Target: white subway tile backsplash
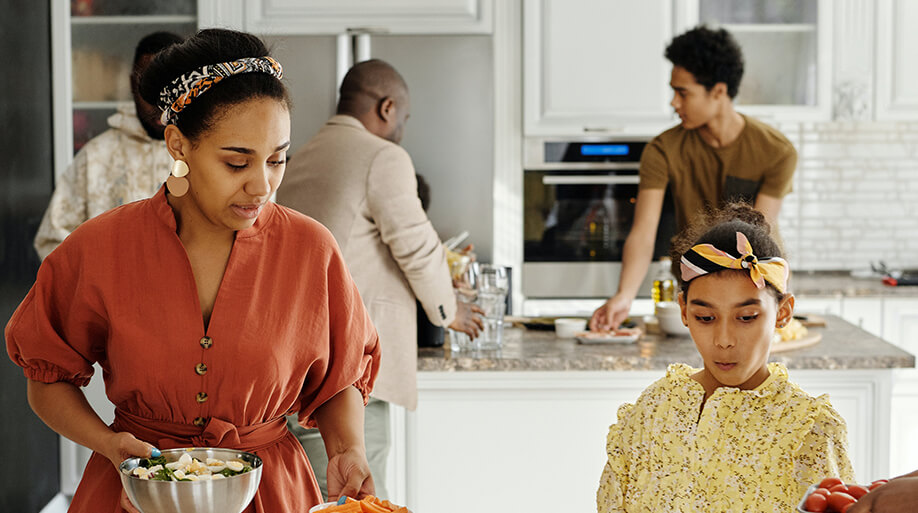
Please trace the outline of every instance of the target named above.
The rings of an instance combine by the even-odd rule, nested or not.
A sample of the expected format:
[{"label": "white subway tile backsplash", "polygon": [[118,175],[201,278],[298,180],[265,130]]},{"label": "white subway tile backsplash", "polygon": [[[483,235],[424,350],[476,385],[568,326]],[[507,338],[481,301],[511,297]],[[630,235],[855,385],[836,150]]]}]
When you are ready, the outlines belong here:
[{"label": "white subway tile backsplash", "polygon": [[786,197],[779,220],[780,229],[790,261],[796,270],[864,269],[871,262],[882,260],[890,267],[918,267],[918,122],[840,122],[836,123],[782,123],[777,125],[798,149],[798,167],[794,182],[794,192]]}]

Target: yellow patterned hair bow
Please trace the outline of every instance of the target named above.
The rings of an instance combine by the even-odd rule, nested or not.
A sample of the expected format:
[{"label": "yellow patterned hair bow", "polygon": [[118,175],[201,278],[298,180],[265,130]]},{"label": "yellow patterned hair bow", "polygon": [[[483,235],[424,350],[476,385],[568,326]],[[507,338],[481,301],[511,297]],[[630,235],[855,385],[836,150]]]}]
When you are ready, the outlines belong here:
[{"label": "yellow patterned hair bow", "polygon": [[681,259],[680,263],[682,280],[688,282],[699,276],[726,269],[748,269],[752,280],[758,288],[765,288],[765,282],[771,283],[781,294],[786,292],[790,271],[788,263],[781,257],[773,257],[760,260],[753,254],[751,245],[745,235],[741,232],[737,232],[737,250],[741,256],[736,257],[709,244],[701,244],[693,246]]}]

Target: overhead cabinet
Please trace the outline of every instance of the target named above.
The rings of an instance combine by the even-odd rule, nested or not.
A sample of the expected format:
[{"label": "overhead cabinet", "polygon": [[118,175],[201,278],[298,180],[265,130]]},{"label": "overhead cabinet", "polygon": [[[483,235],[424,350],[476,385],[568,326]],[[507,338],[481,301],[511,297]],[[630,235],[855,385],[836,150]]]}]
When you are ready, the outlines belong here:
[{"label": "overhead cabinet", "polygon": [[643,0],[639,2],[624,0],[536,0],[523,2],[524,123],[527,135],[564,135],[617,133],[625,131],[631,126],[646,123],[665,123],[673,118],[668,104],[670,67],[663,57],[665,43],[673,37],[672,0]]},{"label": "overhead cabinet", "polygon": [[492,32],[492,0],[312,0],[308,1],[296,0],[199,0],[202,25],[229,27],[264,35],[335,35],[357,30],[391,34],[487,34]]}]

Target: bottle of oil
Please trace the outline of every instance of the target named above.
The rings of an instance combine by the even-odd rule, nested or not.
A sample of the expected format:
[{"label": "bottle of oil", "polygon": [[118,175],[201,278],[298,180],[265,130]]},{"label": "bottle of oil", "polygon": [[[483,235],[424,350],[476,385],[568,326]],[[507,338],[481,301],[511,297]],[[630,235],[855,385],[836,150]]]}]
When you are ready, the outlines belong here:
[{"label": "bottle of oil", "polygon": [[653,280],[652,295],[655,307],[659,303],[665,301],[675,301],[675,283],[671,271],[671,259],[668,257],[663,257],[658,260],[658,268]]}]

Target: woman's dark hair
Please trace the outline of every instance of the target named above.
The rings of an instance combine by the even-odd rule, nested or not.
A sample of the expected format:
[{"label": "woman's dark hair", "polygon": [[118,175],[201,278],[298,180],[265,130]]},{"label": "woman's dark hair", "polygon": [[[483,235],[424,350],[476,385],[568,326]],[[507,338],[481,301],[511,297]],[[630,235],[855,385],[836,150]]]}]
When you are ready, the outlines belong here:
[{"label": "woman's dark hair", "polygon": [[[222,29],[206,29],[198,32],[181,43],[169,47],[157,54],[143,74],[140,85],[140,92],[143,99],[154,105],[160,106],[159,97],[161,90],[181,75],[208,65],[249,57],[269,56],[269,50],[259,38],[247,33]],[[266,73],[251,72],[235,75],[225,78],[189,103],[178,115],[176,125],[184,135],[193,141],[210,129],[229,107],[254,99],[269,98],[283,102],[290,108],[290,99],[286,88],[280,80]]]},{"label": "woman's dark hair", "polygon": [[744,72],[744,60],[741,48],[731,34],[724,29],[713,30],[701,25],[674,38],[666,49],[664,55],[673,65],[681,67],[692,73],[698,83],[702,85],[709,91],[719,82],[726,83],[729,98],[735,98]]},{"label": "woman's dark hair", "polygon": [[[771,227],[763,214],[746,203],[736,202],[726,204],[722,209],[709,209],[696,217],[694,222],[674,237],[671,244],[672,272],[678,280],[682,292],[687,295],[690,283],[682,280],[680,263],[682,256],[697,244],[711,244],[716,248],[737,256],[737,232],[742,232],[748,240],[757,259],[777,257],[784,258],[781,242],[771,234]],[[785,296],[767,281],[766,286],[774,293],[777,300],[781,301]],[[724,270],[728,272],[749,273],[745,270]]]}]

